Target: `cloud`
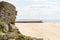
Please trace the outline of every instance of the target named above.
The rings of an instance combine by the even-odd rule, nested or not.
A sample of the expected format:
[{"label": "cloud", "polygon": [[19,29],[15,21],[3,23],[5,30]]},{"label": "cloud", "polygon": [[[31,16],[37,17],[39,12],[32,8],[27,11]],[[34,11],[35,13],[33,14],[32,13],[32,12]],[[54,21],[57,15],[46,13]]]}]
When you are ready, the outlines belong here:
[{"label": "cloud", "polygon": [[24,0],[27,1],[48,1],[46,0]]},{"label": "cloud", "polygon": [[60,13],[60,7],[55,5],[30,5],[25,7],[24,7],[21,12],[19,16],[17,16],[21,18],[19,19],[40,19],[51,20],[52,19],[53,20],[57,20],[55,19],[60,20],[59,18],[60,16],[59,17]]},{"label": "cloud", "polygon": [[27,1],[57,1],[55,0],[24,0]]},{"label": "cloud", "polygon": [[33,2],[56,2],[56,0],[24,0],[26,1],[30,2],[28,1]]},{"label": "cloud", "polygon": [[24,0],[26,1],[33,4],[44,4],[44,5],[48,4],[48,5],[52,4],[57,5],[58,3],[58,1],[54,0]]},{"label": "cloud", "polygon": [[32,5],[28,5],[23,8],[20,14],[20,18],[23,19],[45,19],[49,20],[54,19],[59,19],[60,20],[59,18],[60,16],[59,17],[60,11],[60,6],[59,6],[57,1],[55,0],[24,0],[31,3],[32,2],[33,2]]}]

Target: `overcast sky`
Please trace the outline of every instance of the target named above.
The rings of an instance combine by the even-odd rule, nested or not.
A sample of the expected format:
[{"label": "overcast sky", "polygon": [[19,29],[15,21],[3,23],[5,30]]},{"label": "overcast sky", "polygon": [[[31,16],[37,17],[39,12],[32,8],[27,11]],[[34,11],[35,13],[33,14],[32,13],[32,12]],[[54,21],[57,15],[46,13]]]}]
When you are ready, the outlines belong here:
[{"label": "overcast sky", "polygon": [[31,19],[44,20],[60,20],[60,0],[0,0],[2,1],[6,1],[11,3],[15,5],[17,9],[18,12],[17,19]]}]

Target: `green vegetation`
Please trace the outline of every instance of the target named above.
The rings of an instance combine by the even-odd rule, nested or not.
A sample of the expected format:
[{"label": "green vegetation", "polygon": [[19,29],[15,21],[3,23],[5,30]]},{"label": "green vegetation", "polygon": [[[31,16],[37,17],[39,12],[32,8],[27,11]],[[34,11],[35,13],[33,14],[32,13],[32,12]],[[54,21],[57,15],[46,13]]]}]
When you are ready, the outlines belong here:
[{"label": "green vegetation", "polygon": [[17,10],[15,14],[16,16],[17,14]]},{"label": "green vegetation", "polygon": [[9,27],[9,32],[13,32],[13,31],[12,27]]},{"label": "green vegetation", "polygon": [[26,36],[22,34],[15,34],[17,35],[12,35],[12,39],[21,40],[31,40],[31,37],[30,36]]},{"label": "green vegetation", "polygon": [[22,34],[19,34],[17,38],[17,40],[31,40],[31,39],[30,35],[29,37]]},{"label": "green vegetation", "polygon": [[1,40],[3,36],[1,31],[0,33],[0,40]]},{"label": "green vegetation", "polygon": [[27,36],[27,40],[32,40],[30,36]]},{"label": "green vegetation", "polygon": [[13,30],[11,29],[9,29],[9,32],[13,32]]},{"label": "green vegetation", "polygon": [[26,36],[22,34],[18,34],[17,36],[17,40],[26,40]]},{"label": "green vegetation", "polygon": [[2,32],[4,33],[8,32],[4,29],[2,29]]},{"label": "green vegetation", "polygon": [[15,24],[15,21],[12,21],[9,23],[14,24]]},{"label": "green vegetation", "polygon": [[1,32],[5,33],[7,31],[4,29],[4,25],[5,23],[4,22],[0,22],[0,32]]},{"label": "green vegetation", "polygon": [[4,27],[4,23],[6,22],[0,22],[0,28],[3,28]]},{"label": "green vegetation", "polygon": [[17,38],[19,39],[17,40],[31,40],[31,39],[30,35],[29,37],[22,34],[19,34]]}]

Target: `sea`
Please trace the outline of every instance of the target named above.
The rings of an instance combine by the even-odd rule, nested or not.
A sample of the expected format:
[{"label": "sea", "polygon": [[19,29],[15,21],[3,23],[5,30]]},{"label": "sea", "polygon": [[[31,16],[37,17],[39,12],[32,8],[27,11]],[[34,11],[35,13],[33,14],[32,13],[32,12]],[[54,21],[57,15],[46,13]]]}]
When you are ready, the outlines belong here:
[{"label": "sea", "polygon": [[46,20],[34,19],[16,19],[16,21],[42,21],[48,23],[53,23],[57,25],[60,25],[60,20]]}]

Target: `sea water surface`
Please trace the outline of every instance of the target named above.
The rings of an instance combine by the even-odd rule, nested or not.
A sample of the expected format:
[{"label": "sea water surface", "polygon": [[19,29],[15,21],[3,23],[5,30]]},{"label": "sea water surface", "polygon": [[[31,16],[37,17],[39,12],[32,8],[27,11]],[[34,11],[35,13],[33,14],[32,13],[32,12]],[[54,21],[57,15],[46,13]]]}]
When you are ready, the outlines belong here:
[{"label": "sea water surface", "polygon": [[16,21],[42,21],[48,23],[53,23],[57,25],[60,25],[60,20],[54,20],[50,19],[52,20],[48,20],[44,19],[46,20],[34,19],[16,19]]}]

